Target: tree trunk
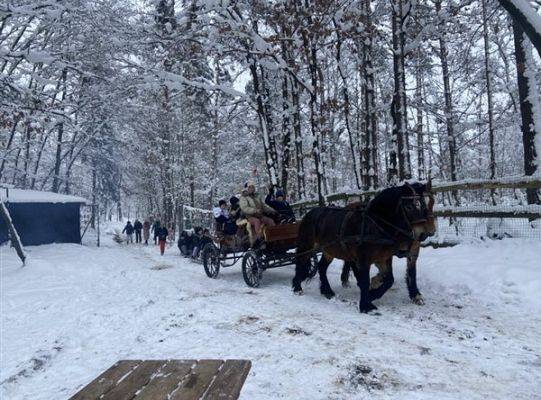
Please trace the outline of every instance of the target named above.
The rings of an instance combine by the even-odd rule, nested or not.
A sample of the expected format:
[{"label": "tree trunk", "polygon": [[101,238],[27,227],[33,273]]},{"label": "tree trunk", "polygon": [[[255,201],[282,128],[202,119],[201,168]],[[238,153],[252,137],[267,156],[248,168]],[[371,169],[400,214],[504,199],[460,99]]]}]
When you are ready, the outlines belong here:
[{"label": "tree trunk", "polygon": [[[511,16],[514,22],[514,26],[521,30],[521,32],[525,33],[537,50],[537,51],[541,57],[541,31],[539,31],[539,26],[541,26],[541,17],[535,12],[534,8],[530,6],[526,0],[498,0],[501,6],[507,10]],[[517,5],[521,5],[520,9]]]},{"label": "tree trunk", "polygon": [[[447,136],[447,140],[446,140],[448,147],[450,167],[450,177],[451,181],[457,181],[456,155],[456,139],[454,129],[454,114],[451,89],[450,84],[450,76],[448,62],[448,55],[447,44],[445,38],[445,32],[443,24],[440,24],[439,47],[439,55],[442,71],[442,78],[444,86],[445,115]],[[441,10],[441,1],[437,1],[435,4],[437,13],[440,14]],[[459,204],[458,194],[455,190],[452,194],[456,204]]]},{"label": "tree trunk", "polygon": [[350,121],[350,104],[347,81],[341,59],[341,53],[342,39],[340,33],[340,28],[333,19],[336,35],[336,59],[338,71],[342,82],[343,109],[344,115],[344,120],[348,137],[351,154],[351,160],[354,172],[356,185],[359,190],[361,188],[357,164],[356,147]]},{"label": "tree trunk", "polygon": [[404,50],[405,42],[405,24],[410,5],[408,1],[402,0],[394,0],[392,6],[392,23],[394,86],[393,98],[391,108],[391,114],[393,121],[391,144],[390,163],[390,168],[388,172],[388,180],[395,183],[397,179],[402,180],[411,178],[411,174],[409,164],[409,158],[407,123],[407,109],[405,87],[405,54]]},{"label": "tree trunk", "polygon": [[[513,23],[513,28],[519,97],[521,116],[521,125],[524,155],[524,171],[526,176],[536,175],[539,150],[536,147],[536,135],[540,135],[536,130],[541,128],[535,125],[534,112],[541,112],[539,105],[539,94],[536,88],[535,73],[532,67],[533,63],[531,49],[528,45],[527,38],[521,27],[517,23]],[[526,189],[528,204],[541,204],[540,197],[537,189]]]},{"label": "tree trunk", "polygon": [[[491,74],[489,58],[489,37],[487,19],[486,0],[482,0],[483,39],[484,43],[484,53],[485,75],[487,103],[489,138],[489,163],[490,179],[495,179],[496,173],[494,134],[493,101],[491,79]],[[495,191],[491,189],[491,196],[492,204],[496,206]]]},{"label": "tree trunk", "polygon": [[5,223],[8,228],[10,235],[11,244],[15,249],[24,266],[25,263],[26,255],[25,255],[21,240],[12,221],[8,210],[3,201],[0,201],[0,213]]},{"label": "tree trunk", "polygon": [[[60,175],[61,157],[62,145],[64,130],[64,123],[62,119],[58,124],[58,129],[56,151],[54,170],[54,174],[52,186],[52,192],[58,193],[60,186]],[[67,68],[64,68],[62,72],[62,78],[61,76],[62,84],[62,96],[61,100],[63,105],[65,100],[67,88],[66,89]]]}]

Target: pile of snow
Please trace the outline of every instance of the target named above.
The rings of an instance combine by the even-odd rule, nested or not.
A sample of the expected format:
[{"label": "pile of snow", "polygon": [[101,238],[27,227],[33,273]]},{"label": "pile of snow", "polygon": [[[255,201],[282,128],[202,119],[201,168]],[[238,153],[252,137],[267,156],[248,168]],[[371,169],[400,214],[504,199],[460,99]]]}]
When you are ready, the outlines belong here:
[{"label": "pile of snow", "polygon": [[395,286],[377,303],[379,315],[358,314],[358,290],[354,285],[346,290],[339,285],[340,263],[336,262],[329,268],[329,279],[338,296],[329,302],[319,294],[317,278],[305,285],[305,296],[294,296],[290,288],[293,266],[265,271],[260,289],[249,289],[244,283],[239,265],[221,271],[217,280],[206,278],[202,266],[181,258],[173,245],[160,257],[156,246],[118,245],[106,234],[101,248],[66,244],[28,247],[29,263],[22,269],[12,248],[0,247],[1,327],[0,399],[66,399],[119,359],[247,358],[254,363],[241,394],[241,399],[486,399],[532,399],[538,397],[541,379],[541,342],[539,338],[541,303],[541,241],[507,239],[441,249],[422,249],[418,264],[418,281],[427,305],[419,306],[409,303],[404,278],[404,260],[395,261]]}]

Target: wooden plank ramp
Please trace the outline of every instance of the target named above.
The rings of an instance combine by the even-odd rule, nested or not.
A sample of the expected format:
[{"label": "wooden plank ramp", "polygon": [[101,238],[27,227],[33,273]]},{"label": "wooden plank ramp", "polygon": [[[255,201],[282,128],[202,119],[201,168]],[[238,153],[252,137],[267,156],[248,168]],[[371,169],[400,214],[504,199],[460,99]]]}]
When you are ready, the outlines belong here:
[{"label": "wooden plank ramp", "polygon": [[120,360],[71,397],[70,400],[184,400],[216,400],[233,400],[237,399],[251,367],[251,361],[247,360]]}]

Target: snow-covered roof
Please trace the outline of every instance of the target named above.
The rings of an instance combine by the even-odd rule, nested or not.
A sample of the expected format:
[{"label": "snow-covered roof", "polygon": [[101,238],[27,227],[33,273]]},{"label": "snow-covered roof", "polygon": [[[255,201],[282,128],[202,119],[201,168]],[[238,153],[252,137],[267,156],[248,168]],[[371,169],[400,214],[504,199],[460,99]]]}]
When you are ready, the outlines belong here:
[{"label": "snow-covered roof", "polygon": [[81,203],[88,204],[89,202],[84,198],[75,196],[43,191],[19,189],[0,187],[0,198],[3,202],[16,203]]}]

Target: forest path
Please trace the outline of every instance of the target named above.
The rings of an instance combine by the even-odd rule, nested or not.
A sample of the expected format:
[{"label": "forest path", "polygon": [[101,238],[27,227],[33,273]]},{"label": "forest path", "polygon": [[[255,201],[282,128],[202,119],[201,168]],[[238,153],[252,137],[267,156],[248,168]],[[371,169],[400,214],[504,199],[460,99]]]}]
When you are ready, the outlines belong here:
[{"label": "forest path", "polygon": [[155,246],[122,246],[112,243],[101,248],[72,245],[52,245],[27,248],[30,257],[27,267],[21,268],[12,249],[0,247],[2,323],[0,394],[11,399],[38,399],[67,398],[118,359],[207,358],[248,358],[254,363],[241,395],[242,399],[339,399],[390,398],[426,399],[539,398],[541,377],[541,344],[539,337],[541,302],[541,271],[538,260],[541,242],[510,240],[473,244],[444,249],[424,249],[419,260],[419,286],[426,300],[426,306],[410,304],[403,276],[405,269],[402,259],[395,263],[395,286],[377,303],[379,315],[361,315],[357,311],[358,289],[339,287],[340,262],[330,267],[329,277],[338,297],[330,301],[319,295],[318,278],[305,285],[305,296],[294,296],[289,288],[294,266],[265,271],[260,289],[246,287],[239,265],[221,271],[217,280],[207,278],[201,266],[179,256],[176,247],[169,248],[162,258]]}]

